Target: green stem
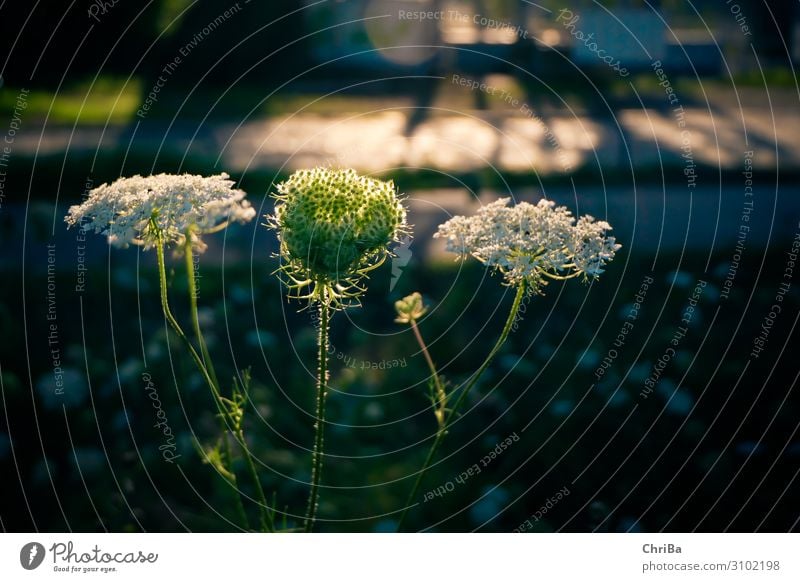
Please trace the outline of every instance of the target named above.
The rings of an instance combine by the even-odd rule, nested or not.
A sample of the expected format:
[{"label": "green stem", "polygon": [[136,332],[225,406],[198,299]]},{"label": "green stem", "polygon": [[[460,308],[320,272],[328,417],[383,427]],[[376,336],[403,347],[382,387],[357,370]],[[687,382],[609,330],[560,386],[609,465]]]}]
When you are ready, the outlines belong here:
[{"label": "green stem", "polygon": [[[164,251],[164,242],[160,231],[156,230],[156,247],[160,284],[161,307],[166,320],[185,344],[192,358],[211,391],[218,410],[227,428],[231,430],[234,424],[227,409],[224,405],[217,386],[210,376],[201,358],[172,313],[168,303],[167,284]],[[268,506],[259,480],[255,480],[256,489],[262,502],[260,509],[262,520],[262,526],[269,525],[269,519]],[[238,438],[238,435],[234,434],[250,464],[252,464],[252,459],[243,438]]]},{"label": "green stem", "polygon": [[319,306],[320,318],[318,341],[318,370],[316,386],[316,411],[315,438],[312,456],[311,488],[309,494],[304,527],[306,532],[312,532],[319,501],[319,490],[324,452],[324,440],[325,406],[327,393],[328,375],[328,337],[330,314],[330,305],[327,294],[323,292],[322,299]]},{"label": "green stem", "polygon": [[[221,393],[218,379],[199,322],[193,251],[191,240],[191,233],[187,232],[184,247],[187,283],[190,306],[190,315],[196,340],[200,348],[204,365],[215,387],[217,394]],[[223,438],[224,454],[223,462],[226,466],[231,476],[229,482],[234,489],[236,509],[240,519],[246,529],[250,530],[250,525],[242,499],[233,465],[233,458],[230,443],[226,435],[226,421],[220,414],[220,426]],[[215,398],[216,405],[220,409],[220,404]]]},{"label": "green stem", "polygon": [[522,284],[517,287],[517,291],[509,314],[500,336],[482,364],[463,389],[447,416],[443,428],[439,430],[430,449],[407,500],[398,522],[398,531],[400,530],[409,509],[417,496],[425,475],[430,467],[447,431],[466,397],[488,367],[507,339],[515,321],[523,300],[527,292],[526,284]]},{"label": "green stem", "polygon": [[227,417],[224,409],[221,405],[219,394],[215,385],[203,363],[203,361],[173,315],[169,306],[168,300],[166,274],[164,254],[164,246],[162,238],[158,234],[156,248],[159,271],[161,303],[163,313],[167,321],[176,333],[186,345],[189,352],[192,358],[215,397],[215,401],[221,413]]},{"label": "green stem", "polygon": [[201,330],[199,321],[195,275],[193,250],[190,233],[187,233],[184,245],[184,252],[186,268],[186,272],[192,324],[196,339],[199,345],[204,364],[209,374],[215,385],[219,388],[219,383],[214,368],[213,363],[208,350],[207,345]]},{"label": "green stem", "polygon": [[224,438],[225,444],[225,459],[228,465],[228,469],[232,477],[229,481],[235,492],[235,502],[238,515],[246,530],[250,530],[250,524],[242,499],[238,484],[238,480],[234,471],[232,464],[232,454],[230,444],[227,438]]},{"label": "green stem", "polygon": [[237,440],[243,451],[250,475],[256,487],[256,491],[259,498],[260,522],[263,531],[270,532],[275,532],[273,516],[269,506],[259,478],[255,464],[245,441],[243,430],[239,429],[236,435]]},{"label": "green stem", "polygon": [[444,430],[444,418],[446,403],[446,393],[434,363],[415,320],[411,318],[410,324],[431,373],[436,391],[434,406],[434,410],[440,430]]}]

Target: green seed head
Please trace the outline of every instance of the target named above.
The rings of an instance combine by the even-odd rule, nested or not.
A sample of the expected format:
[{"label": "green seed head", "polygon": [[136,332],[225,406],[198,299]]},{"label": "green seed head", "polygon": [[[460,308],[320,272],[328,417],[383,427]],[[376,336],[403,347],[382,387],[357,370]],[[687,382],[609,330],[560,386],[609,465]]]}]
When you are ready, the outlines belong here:
[{"label": "green seed head", "polygon": [[389,252],[389,246],[406,232],[406,211],[397,194],[393,183],[362,176],[351,169],[317,168],[297,171],[277,187],[275,214],[270,220],[270,226],[278,230],[282,268],[290,288],[298,291],[310,287],[309,294],[301,296],[323,302],[327,298],[337,305],[343,297],[357,299],[364,290],[357,284],[369,271],[381,264]]}]

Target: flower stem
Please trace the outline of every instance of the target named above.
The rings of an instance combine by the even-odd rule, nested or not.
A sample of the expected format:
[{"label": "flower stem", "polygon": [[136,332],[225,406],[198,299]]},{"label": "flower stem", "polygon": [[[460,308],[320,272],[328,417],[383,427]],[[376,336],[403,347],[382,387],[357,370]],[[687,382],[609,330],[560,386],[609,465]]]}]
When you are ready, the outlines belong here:
[{"label": "flower stem", "polygon": [[[203,363],[216,389],[217,395],[221,392],[220,387],[199,321],[193,251],[190,233],[187,233],[184,245],[184,250],[186,269],[187,284],[190,306],[190,315],[196,340],[200,348]],[[240,519],[246,529],[250,529],[249,520],[246,513],[239,488],[236,474],[233,468],[233,458],[230,443],[225,435],[227,431],[225,419],[220,414],[220,425],[224,449],[223,460],[231,476],[229,482],[234,489],[236,509]],[[215,402],[218,408],[221,407],[215,396]]]},{"label": "flower stem", "polygon": [[435,388],[434,411],[440,430],[444,430],[444,425],[446,405],[446,392],[431,356],[417,325],[415,319],[411,318],[410,325],[423,354],[431,373]]},{"label": "flower stem", "polygon": [[[176,333],[186,345],[189,352],[192,358],[215,397],[215,401],[220,407],[218,391],[199,355],[172,313],[168,303],[167,286],[163,242],[159,236],[156,246],[159,272],[161,302],[162,310],[167,321]],[[220,412],[224,415],[224,408],[220,408]]]},{"label": "flower stem", "polygon": [[236,438],[242,449],[251,478],[255,485],[259,503],[260,524],[263,531],[270,532],[274,532],[275,530],[272,512],[268,503],[260,481],[254,461],[245,440],[243,431],[240,427],[236,434]]},{"label": "flower stem", "polygon": [[306,532],[312,532],[319,501],[319,490],[324,452],[324,436],[325,410],[329,372],[328,367],[328,347],[329,341],[328,337],[330,316],[330,305],[327,293],[323,292],[319,308],[320,320],[318,338],[318,370],[316,388],[316,409],[315,438],[312,456],[311,488],[309,495],[304,527]]},{"label": "flower stem", "polygon": [[[185,344],[194,362],[210,389],[218,410],[227,428],[230,429],[235,426],[224,403],[217,386],[211,377],[202,359],[172,313],[168,303],[167,284],[164,251],[164,242],[160,232],[156,231],[156,247],[160,285],[161,306],[166,320]],[[262,526],[267,531],[274,531],[274,528],[269,528],[270,518],[265,496],[259,480],[255,479],[255,484],[259,497]],[[245,458],[252,464],[252,458],[244,440],[239,434],[234,433],[244,453]]]},{"label": "flower stem", "polygon": [[219,384],[207,346],[207,344],[202,333],[199,321],[197,298],[197,293],[193,251],[190,233],[187,233],[186,240],[184,244],[184,251],[188,292],[190,304],[190,311],[194,333],[206,368],[215,385],[219,388]]},{"label": "flower stem", "polygon": [[516,293],[510,312],[500,336],[487,356],[475,374],[474,373],[462,390],[446,418],[444,425],[438,432],[430,449],[407,500],[398,522],[398,532],[401,528],[407,513],[418,493],[426,473],[430,467],[441,444],[459,409],[472,389],[495,357],[508,337],[515,321],[524,297],[527,292],[526,284],[519,284]]}]

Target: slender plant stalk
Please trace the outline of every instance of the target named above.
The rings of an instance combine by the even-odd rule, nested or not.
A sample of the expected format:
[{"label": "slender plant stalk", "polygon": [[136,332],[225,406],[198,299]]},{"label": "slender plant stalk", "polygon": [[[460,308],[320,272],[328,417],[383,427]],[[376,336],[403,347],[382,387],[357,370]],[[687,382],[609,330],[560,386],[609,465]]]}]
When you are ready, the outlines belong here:
[{"label": "slender plant stalk", "polygon": [[517,287],[516,294],[510,311],[500,336],[484,361],[462,390],[446,417],[444,425],[438,432],[430,449],[407,500],[398,522],[398,531],[400,530],[409,509],[417,496],[425,475],[430,467],[447,432],[459,409],[472,389],[495,357],[508,337],[527,291],[526,285],[520,283]]},{"label": "slender plant stalk", "polygon": [[228,465],[228,470],[231,475],[230,483],[235,492],[235,498],[236,510],[242,523],[248,531],[250,528],[250,524],[239,490],[237,477],[232,466],[231,453],[231,449],[227,439],[223,435],[223,439],[225,442],[225,458]]},{"label": "slender plant stalk", "polygon": [[446,410],[446,391],[424,340],[420,332],[415,319],[411,318],[410,324],[431,373],[436,391],[434,401],[434,413],[437,419],[439,426],[439,431],[444,430],[444,425]]},{"label": "slender plant stalk", "polygon": [[159,236],[156,248],[159,271],[161,303],[163,313],[167,321],[176,333],[186,345],[189,352],[192,358],[215,397],[215,401],[220,409],[221,413],[226,415],[224,409],[221,405],[218,391],[205,366],[202,359],[199,355],[172,313],[168,303],[167,286],[163,242]]},{"label": "slender plant stalk", "polygon": [[[191,356],[211,391],[217,408],[227,427],[232,428],[234,424],[220,394],[218,387],[212,379],[201,357],[197,352],[171,311],[168,300],[163,238],[157,233],[156,249],[159,272],[161,304],[164,315],[170,325],[185,344]],[[259,497],[262,528],[266,531],[275,531],[271,525],[271,517],[261,483],[256,474],[255,485]],[[234,435],[241,447],[249,465],[254,466],[249,450],[240,432]],[[192,275],[191,279],[193,287],[194,279]],[[194,295],[194,289],[190,290]]]},{"label": "slender plant stalk", "polygon": [[186,240],[184,244],[184,251],[190,310],[193,328],[205,366],[208,371],[209,375],[219,390],[219,382],[203,335],[201,329],[199,322],[197,298],[197,291],[195,278],[194,259],[193,250],[190,233],[187,233]]},{"label": "slender plant stalk", "polygon": [[268,503],[259,478],[255,464],[246,443],[242,429],[240,427],[235,436],[243,451],[250,475],[255,485],[259,503],[260,522],[262,529],[267,532],[274,532],[275,530],[272,512]]},{"label": "slender plant stalk", "polygon": [[[203,360],[214,385],[214,389],[212,389],[218,408],[224,410],[220,388],[199,322],[194,266],[190,233],[187,233],[184,249],[187,279],[190,302],[192,323]],[[241,448],[251,477],[254,483],[259,503],[260,524],[263,530],[270,532],[274,531],[274,522],[251,454],[245,440],[243,429],[240,424],[237,429],[231,431]],[[228,440],[224,439],[225,452],[229,465],[229,471],[234,476],[233,485],[237,486],[236,478],[232,466],[232,454]],[[237,495],[237,501],[241,508],[241,513],[247,521],[240,495]],[[228,413],[228,422],[223,421],[223,432],[225,432],[225,423],[230,427],[235,426]]]},{"label": "slender plant stalk", "polygon": [[311,488],[309,494],[304,528],[307,533],[312,531],[319,502],[319,490],[324,452],[324,433],[326,400],[329,371],[328,370],[328,342],[330,314],[331,309],[327,293],[324,292],[319,306],[320,324],[318,335],[318,370],[316,386],[316,409],[315,438],[312,456]]},{"label": "slender plant stalk", "polygon": [[[187,233],[184,249],[186,268],[187,285],[190,305],[190,315],[193,329],[198,346],[199,345],[204,365],[219,394],[220,387],[199,321],[193,251],[190,233]],[[233,458],[230,443],[226,435],[227,431],[225,419],[220,414],[220,423],[224,448],[223,461],[231,476],[229,480],[235,492],[235,501],[237,513],[245,528],[250,529],[249,520],[246,513],[239,489],[237,476],[233,468]]]}]

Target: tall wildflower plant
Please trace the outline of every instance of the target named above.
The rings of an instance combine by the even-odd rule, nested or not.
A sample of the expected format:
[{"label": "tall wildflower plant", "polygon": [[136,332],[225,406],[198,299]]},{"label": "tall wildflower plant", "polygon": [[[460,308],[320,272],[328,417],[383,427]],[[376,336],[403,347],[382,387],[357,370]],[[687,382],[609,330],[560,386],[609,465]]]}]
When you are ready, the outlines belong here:
[{"label": "tall wildflower plant", "polygon": [[367,287],[365,283],[369,273],[381,265],[389,255],[391,245],[407,234],[406,211],[393,183],[359,175],[352,169],[315,168],[297,171],[277,187],[275,211],[268,219],[267,226],[277,231],[280,245],[279,257],[281,261],[279,273],[288,290],[290,298],[303,300],[319,310],[318,351],[318,367],[316,385],[315,435],[313,448],[311,481],[304,526],[306,531],[312,531],[317,513],[324,453],[325,410],[329,376],[328,362],[329,326],[333,312],[358,304]]},{"label": "tall wildflower plant", "polygon": [[[229,396],[224,395],[214,369],[199,321],[193,254],[205,252],[204,236],[223,230],[232,223],[246,223],[254,218],[256,212],[245,198],[245,192],[233,188],[234,183],[225,173],[214,176],[160,174],[146,177],[136,175],[94,188],[83,203],[70,208],[65,220],[69,226],[105,235],[113,246],[124,248],[132,244],[156,251],[160,285],[161,306],[165,319],[182,341],[211,392],[220,420],[222,435],[215,446],[201,450],[205,461],[213,466],[229,483],[236,494],[236,505],[243,527],[250,528],[233,466],[233,455],[227,434],[231,435],[240,448],[258,496],[261,531],[274,531],[274,515],[268,504],[250,451],[245,441],[243,422],[249,375],[245,372],[243,383],[234,382]],[[195,344],[187,335],[173,314],[168,297],[165,255],[167,247],[184,256],[191,318]]]},{"label": "tall wildflower plant", "polygon": [[510,198],[502,198],[483,207],[472,217],[456,216],[441,225],[433,237],[445,239],[447,250],[456,254],[459,261],[471,256],[502,276],[504,284],[514,289],[515,293],[509,314],[498,339],[476,372],[469,377],[451,406],[449,401],[452,394],[447,393],[416,324],[416,320],[426,311],[418,292],[396,303],[397,322],[411,325],[431,370],[435,392],[434,409],[439,427],[431,447],[410,493],[398,525],[401,529],[408,509],[412,504],[449,428],[467,397],[508,338],[526,295],[542,294],[548,282],[580,278],[585,282],[597,279],[621,247],[609,233],[611,225],[587,215],[576,219],[566,207],[557,207],[553,201],[543,200],[534,205],[526,202],[510,205]]}]

